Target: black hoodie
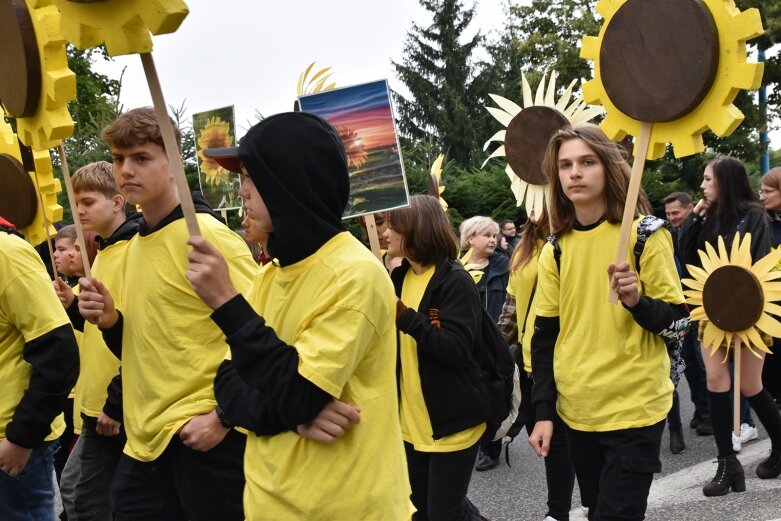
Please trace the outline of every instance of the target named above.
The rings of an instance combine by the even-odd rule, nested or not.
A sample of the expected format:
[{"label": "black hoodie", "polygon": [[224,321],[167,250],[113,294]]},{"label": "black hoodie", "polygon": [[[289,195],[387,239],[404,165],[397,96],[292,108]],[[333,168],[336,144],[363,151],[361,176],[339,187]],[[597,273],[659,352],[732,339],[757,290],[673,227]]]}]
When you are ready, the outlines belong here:
[{"label": "black hoodie", "polygon": [[239,153],[245,167],[269,211],[274,230],[269,236],[268,247],[281,266],[290,265],[310,256],[335,235],[346,230],[341,219],[349,197],[349,177],[347,173],[347,161],[343,146],[336,130],[322,118],[311,113],[298,112],[273,115],[251,128],[240,142]]},{"label": "black hoodie", "polygon": [[[268,210],[274,230],[269,236],[268,247],[280,266],[288,266],[311,256],[333,237],[345,230],[341,220],[349,195],[349,180],[345,151],[336,130],[323,119],[310,113],[298,112],[280,114],[267,118],[249,130],[240,143],[239,152],[242,162]],[[212,317],[226,335],[234,360],[222,364],[215,380],[215,393],[218,402],[228,418],[260,435],[272,435],[313,420],[332,397],[298,373],[299,358],[295,347],[285,344],[240,294],[216,310]],[[237,385],[233,375],[237,372],[249,387]]]}]

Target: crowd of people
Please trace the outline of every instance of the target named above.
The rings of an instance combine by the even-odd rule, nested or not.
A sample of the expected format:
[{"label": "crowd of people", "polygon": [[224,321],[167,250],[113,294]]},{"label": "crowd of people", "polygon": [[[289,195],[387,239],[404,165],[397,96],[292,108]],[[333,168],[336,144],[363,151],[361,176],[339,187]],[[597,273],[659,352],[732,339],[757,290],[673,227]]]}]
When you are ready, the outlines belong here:
[{"label": "crowd of people", "polygon": [[[87,278],[72,226],[57,233],[54,261],[59,276],[53,285],[38,254],[0,218],[0,373],[6,391],[0,401],[0,493],[4,519],[54,519],[58,486],[65,520],[359,519],[456,521],[485,519],[466,495],[473,470],[488,471],[498,466],[503,443],[490,430],[480,364],[483,319],[497,323],[520,368],[521,410],[511,434],[525,427],[532,451],[545,461],[547,512],[517,514],[524,519],[568,520],[576,480],[583,510],[590,520],[643,519],[653,475],[661,471],[661,438],[667,422],[673,454],[686,450],[676,386],[683,364],[696,410],[689,426],[714,437],[718,451],[718,473],[702,490],[707,496],[745,490],[744,471],[735,454],[757,434],[749,410],[753,409],[772,441],[771,453],[755,470],[762,479],[781,475],[781,375],[776,358],[744,357],[739,391],[745,398],[740,436],[731,435],[729,345],[701,353],[697,336],[703,325],[690,324],[680,280],[705,244],[749,234],[754,261],[781,243],[781,168],[764,175],[758,199],[739,160],[723,157],[706,165],[700,202],[678,192],[663,200],[671,231],[641,193],[633,223],[629,259],[616,263],[613,259],[628,190],[629,168],[623,149],[593,125],[562,129],[550,140],[543,165],[552,190],[549,208],[529,218],[519,235],[515,223],[477,215],[461,223],[459,238],[436,197],[414,194],[407,207],[376,215],[384,263],[348,232],[342,221],[349,194],[347,159],[337,131],[321,117],[301,112],[272,115],[251,128],[238,147],[205,151],[219,164],[242,175],[243,238],[231,230],[201,197],[193,197],[200,235],[189,236],[154,109],[130,109],[102,131],[114,163],[95,162],[74,173],[75,216],[86,231],[91,275]],[[619,305],[608,304],[608,289],[616,293]],[[774,352],[781,340],[766,339]]]}]

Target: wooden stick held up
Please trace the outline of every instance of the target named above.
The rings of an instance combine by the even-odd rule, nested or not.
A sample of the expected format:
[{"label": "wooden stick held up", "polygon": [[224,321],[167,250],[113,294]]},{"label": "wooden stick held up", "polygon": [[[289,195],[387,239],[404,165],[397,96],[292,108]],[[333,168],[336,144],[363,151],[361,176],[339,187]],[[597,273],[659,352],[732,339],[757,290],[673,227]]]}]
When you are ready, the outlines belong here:
[{"label": "wooden stick held up", "polygon": [[191,194],[184,170],[182,158],[180,154],[173,127],[169,119],[165,102],[153,58],[151,53],[142,53],[140,55],[153,103],[159,123],[169,165],[172,170],[184,217],[190,236],[200,236],[200,231]]},{"label": "wooden stick held up", "polygon": [[[83,230],[77,212],[77,206],[73,189],[65,151],[61,142],[58,148],[60,158],[62,171],[71,208],[73,215],[73,220],[77,235],[77,241],[82,259],[85,278],[91,278],[91,270]],[[53,255],[52,262],[54,262]]]},{"label": "wooden stick held up", "polygon": [[371,249],[374,255],[382,262],[382,254],[379,242],[379,239],[374,214],[366,214],[364,218]]},{"label": "wooden stick held up", "polygon": [[37,172],[33,172],[33,177],[36,185],[36,189],[38,196],[38,204],[40,205],[43,222],[45,242],[46,242],[48,250],[50,256],[53,280],[56,281],[58,277],[58,273],[56,265],[54,261],[54,253],[51,242],[49,231],[51,225],[46,214],[44,201],[42,193],[41,193],[39,181],[37,176]]},{"label": "wooden stick held up", "polygon": [[741,400],[740,386],[741,384],[741,356],[742,346],[741,339],[735,334],[734,357],[733,362],[734,360],[733,397],[733,429],[735,436],[740,436],[741,414],[741,408],[740,410]]},{"label": "wooden stick held up", "polygon": [[[616,264],[625,261],[627,257],[633,222],[641,185],[642,176],[649,144],[653,123],[642,122],[636,141],[634,149],[634,158],[628,190],[623,213],[621,229],[615,259]],[[618,301],[618,295],[609,284],[608,302],[615,305]]]}]

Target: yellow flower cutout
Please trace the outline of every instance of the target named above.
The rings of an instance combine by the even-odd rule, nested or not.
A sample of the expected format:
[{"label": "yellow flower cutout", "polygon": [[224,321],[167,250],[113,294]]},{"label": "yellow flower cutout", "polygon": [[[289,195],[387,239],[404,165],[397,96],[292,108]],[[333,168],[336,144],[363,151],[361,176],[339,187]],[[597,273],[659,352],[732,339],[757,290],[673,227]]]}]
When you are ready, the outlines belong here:
[{"label": "yellow flower cutout", "polygon": [[570,103],[571,95],[576,83],[575,79],[556,102],[556,75],[555,71],[550,74],[546,90],[546,75],[543,75],[534,96],[525,75],[522,78],[523,108],[507,98],[493,94],[489,94],[498,107],[485,107],[506,128],[498,132],[485,143],[484,150],[494,141],[504,142],[484,161],[483,166],[493,157],[507,157],[507,164],[505,171],[511,182],[511,189],[516,198],[517,206],[525,205],[528,211],[540,216],[547,203],[548,193],[548,180],[542,169],[542,163],[548,141],[555,131],[568,125],[574,126],[588,121],[602,112],[602,108],[589,107],[580,98]]},{"label": "yellow flower cutout", "polygon": [[331,76],[331,67],[327,67],[318,71],[310,78],[308,77],[316,62],[313,62],[299,75],[297,89],[297,95],[302,96],[332,90],[336,87],[336,83],[326,84]]},{"label": "yellow flower cutout", "polygon": [[[67,108],[68,102],[76,99],[76,76],[68,67],[64,38],[58,29],[61,17],[56,7],[47,0],[27,0],[25,5],[28,11],[32,27],[24,26],[19,29],[33,39],[37,47],[38,63],[28,63],[28,67],[40,70],[35,72],[36,82],[40,80],[40,94],[33,113],[25,114],[8,114],[12,117],[16,117],[18,138],[26,145],[35,150],[43,150],[57,146],[73,132],[74,124]],[[22,60],[22,55],[13,59]]]},{"label": "yellow flower cutout", "polygon": [[444,154],[440,154],[431,166],[428,182],[428,195],[437,197],[444,211],[446,211],[449,206],[442,196],[445,190],[445,188],[442,182],[441,177],[443,169]]},{"label": "yellow flower cutout", "polygon": [[[760,85],[763,72],[763,64],[747,63],[746,41],[764,34],[759,11],[752,9],[741,12],[731,0],[668,0],[659,3],[642,0],[600,0],[595,8],[605,20],[597,37],[587,36],[583,38],[580,56],[594,62],[594,78],[583,85],[583,96],[587,102],[604,105],[607,114],[600,126],[610,139],[621,140],[627,135],[639,136],[641,120],[629,115],[627,107],[645,104],[649,111],[682,103],[680,110],[669,113],[667,118],[645,121],[653,124],[646,159],[655,159],[664,155],[667,143],[672,143],[676,158],[704,152],[702,133],[709,129],[719,136],[730,135],[745,117],[732,103],[740,89],[757,89]],[[669,14],[653,19],[658,26],[652,27],[641,37],[610,39],[611,24],[615,24],[613,34],[623,32],[622,36],[643,31],[640,21],[646,21],[663,7]],[[702,73],[687,82],[682,78],[699,66]],[[686,54],[693,44],[703,43],[702,52]],[[612,60],[604,61],[608,39],[607,51],[619,51],[608,55]],[[695,14],[694,19],[670,13]],[[621,88],[634,81],[630,89]],[[699,20],[700,24],[692,24],[691,20]],[[615,91],[625,91],[620,97]],[[656,35],[658,47],[653,46]],[[669,76],[664,72],[677,71]]]},{"label": "yellow flower cutout", "polygon": [[216,161],[203,155],[203,149],[221,148],[233,146],[234,141],[233,137],[230,133],[230,123],[222,120],[218,117],[208,118],[206,125],[200,131],[197,142],[199,150],[197,154],[200,159],[200,169],[209,184],[220,184],[230,176],[230,172],[219,165]]},{"label": "yellow flower cutout", "polygon": [[190,11],[183,0],[102,0],[89,2],[68,0],[27,0],[35,3],[50,2],[55,4],[62,14],[61,29],[67,40],[82,50],[105,43],[108,54],[112,56],[151,52],[153,47],[150,31],[154,35],[174,33]]},{"label": "yellow flower cutout", "polygon": [[760,333],[781,338],[781,323],[769,314],[781,316],[781,306],[773,303],[781,298],[781,282],[775,281],[781,277],[781,272],[774,269],[781,256],[781,250],[774,250],[752,265],[750,248],[751,236],[747,234],[741,239],[736,236],[729,255],[722,237],[718,237],[718,252],[706,242],[706,251],[699,250],[702,268],[688,265],[687,269],[694,278],[681,281],[690,289],[684,291],[687,303],[696,306],[691,312],[691,319],[705,322],[702,343],[714,352],[722,345],[732,346],[736,336],[757,357],[761,356],[758,352],[770,353]]},{"label": "yellow flower cutout", "polygon": [[[63,208],[57,203],[57,193],[61,191],[60,181],[54,177],[50,155],[48,150],[32,151],[36,172],[27,172],[31,179],[36,191],[35,210],[33,219],[19,230],[33,246],[39,244],[57,232],[51,224],[61,219],[63,215]],[[3,119],[4,113],[0,108],[0,154],[9,156],[21,163],[22,159],[17,138],[12,129]],[[49,230],[45,229],[44,223],[49,223]]]}]

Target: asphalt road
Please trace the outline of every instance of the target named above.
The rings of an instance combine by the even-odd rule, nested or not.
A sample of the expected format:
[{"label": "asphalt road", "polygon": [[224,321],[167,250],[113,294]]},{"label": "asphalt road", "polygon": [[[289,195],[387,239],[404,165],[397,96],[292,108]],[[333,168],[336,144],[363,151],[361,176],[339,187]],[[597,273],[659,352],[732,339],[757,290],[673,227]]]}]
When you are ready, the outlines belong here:
[{"label": "asphalt road", "polygon": [[[729,494],[719,498],[707,498],[701,493],[702,486],[712,479],[716,470],[716,448],[712,436],[697,436],[694,430],[687,427],[694,410],[686,382],[682,379],[679,388],[686,446],[685,453],[675,455],[669,452],[669,440],[667,430],[663,438],[661,455],[663,472],[656,476],[650,492],[646,519],[653,521],[781,521],[781,477],[771,480],[761,480],[755,476],[755,466],[769,454],[770,442],[754,414],[754,419],[760,431],[759,439],[748,443],[743,447],[739,458],[746,472],[746,492]],[[536,456],[528,445],[526,435],[524,430],[509,446],[511,468],[506,465],[502,453],[502,463],[498,468],[484,472],[473,472],[469,496],[484,516],[493,521],[543,521],[546,513],[546,493],[543,461]],[[573,498],[573,505],[580,505],[577,484]]]}]

